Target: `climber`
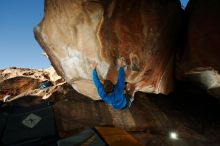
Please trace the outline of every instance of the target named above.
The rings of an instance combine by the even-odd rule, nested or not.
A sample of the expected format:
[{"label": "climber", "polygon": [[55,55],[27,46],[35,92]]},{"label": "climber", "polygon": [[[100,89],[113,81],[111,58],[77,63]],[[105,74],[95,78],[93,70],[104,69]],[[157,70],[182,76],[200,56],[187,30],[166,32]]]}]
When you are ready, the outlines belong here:
[{"label": "climber", "polygon": [[119,59],[118,64],[120,68],[119,67],[118,76],[118,80],[115,86],[110,80],[104,80],[104,83],[102,84],[99,79],[96,71],[97,63],[92,63],[91,66],[93,69],[93,73],[92,71],[93,77],[93,81],[98,91],[99,96],[107,103],[111,105],[113,108],[118,109],[125,109],[129,104],[129,100],[127,99],[126,98],[124,94],[125,80],[125,73],[124,71],[125,63],[123,59]]}]

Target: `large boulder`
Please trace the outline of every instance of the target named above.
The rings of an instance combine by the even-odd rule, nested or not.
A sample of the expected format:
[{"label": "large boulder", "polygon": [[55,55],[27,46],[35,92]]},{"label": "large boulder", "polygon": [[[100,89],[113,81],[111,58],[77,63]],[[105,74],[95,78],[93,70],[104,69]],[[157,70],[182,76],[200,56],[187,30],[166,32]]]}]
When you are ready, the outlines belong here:
[{"label": "large boulder", "polygon": [[99,99],[96,89],[92,81],[90,63],[94,61],[99,64],[97,69],[101,79],[109,79],[116,83],[117,79],[117,59],[122,56],[125,60],[127,65],[126,76],[126,81],[131,83],[132,90],[137,91],[168,94],[172,90],[173,80],[172,76],[173,68],[173,58],[175,51],[175,43],[178,37],[178,33],[181,19],[181,9],[179,0],[127,0],[50,0],[45,0],[45,15],[43,20],[35,29],[35,35],[36,39],[47,54],[53,66],[58,73],[79,92],[93,99]]},{"label": "large boulder", "polygon": [[219,73],[220,69],[220,40],[219,42],[220,34],[220,0],[191,0],[190,1],[186,9],[187,24],[186,39],[186,45],[184,49],[184,53],[182,59],[182,61],[178,69],[179,70],[178,77],[195,81],[204,87],[210,93],[215,96],[220,97],[220,77]]}]

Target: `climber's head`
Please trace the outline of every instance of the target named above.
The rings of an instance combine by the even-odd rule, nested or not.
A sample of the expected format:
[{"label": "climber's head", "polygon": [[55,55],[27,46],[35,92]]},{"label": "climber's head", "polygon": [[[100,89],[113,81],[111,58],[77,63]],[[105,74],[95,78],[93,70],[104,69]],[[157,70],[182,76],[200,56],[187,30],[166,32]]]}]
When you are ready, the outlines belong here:
[{"label": "climber's head", "polygon": [[104,90],[107,94],[113,92],[114,86],[114,84],[109,80],[104,80],[104,85],[103,83],[104,89]]}]

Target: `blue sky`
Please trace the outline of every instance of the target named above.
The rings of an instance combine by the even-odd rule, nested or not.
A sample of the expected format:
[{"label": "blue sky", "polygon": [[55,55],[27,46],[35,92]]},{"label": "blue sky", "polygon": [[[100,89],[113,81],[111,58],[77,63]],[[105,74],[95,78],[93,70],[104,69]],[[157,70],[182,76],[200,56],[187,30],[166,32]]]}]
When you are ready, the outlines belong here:
[{"label": "blue sky", "polygon": [[44,0],[0,0],[0,21],[1,19],[0,28],[0,68],[7,68],[13,66],[19,67],[36,68],[46,68],[50,66],[50,63],[48,59],[42,55],[43,51],[35,39],[33,32],[33,28],[42,20],[44,13]]},{"label": "blue sky", "polygon": [[[48,59],[42,55],[43,51],[37,42],[34,37],[33,30],[42,19],[44,14],[44,0],[0,0],[0,21],[1,19],[0,28],[0,69],[6,68],[14,66],[18,67],[33,68],[46,68],[50,66],[50,63]],[[188,0],[181,0],[183,5],[187,4]]]},{"label": "blue sky", "polygon": [[185,8],[185,7],[187,4],[189,0],[180,0],[183,8]]}]

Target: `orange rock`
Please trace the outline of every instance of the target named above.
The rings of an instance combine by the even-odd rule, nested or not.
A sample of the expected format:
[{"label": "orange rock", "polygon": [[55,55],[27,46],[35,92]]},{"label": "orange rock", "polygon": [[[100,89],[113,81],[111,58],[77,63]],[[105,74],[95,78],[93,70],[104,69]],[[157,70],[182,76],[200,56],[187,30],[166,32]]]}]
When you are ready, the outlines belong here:
[{"label": "orange rock", "polygon": [[173,58],[175,50],[175,45],[180,24],[181,12],[180,2],[177,0],[152,0],[148,1],[144,0],[129,0],[131,1],[123,0],[118,1],[111,0],[104,4],[101,0],[92,1],[86,0],[75,0],[71,1],[65,0],[45,0],[45,16],[41,23],[35,28],[35,37],[47,54],[56,71],[79,92],[94,99],[100,99],[91,78],[91,74],[90,63],[94,61],[98,63],[98,72],[101,79],[107,78],[111,80],[115,83],[117,80],[117,58],[124,57],[127,64],[126,77],[126,81],[132,84],[132,90],[146,92],[167,94],[172,90],[173,80],[172,74],[173,70]]}]

